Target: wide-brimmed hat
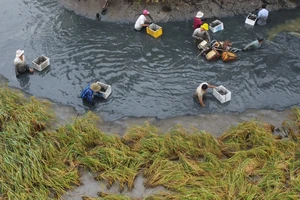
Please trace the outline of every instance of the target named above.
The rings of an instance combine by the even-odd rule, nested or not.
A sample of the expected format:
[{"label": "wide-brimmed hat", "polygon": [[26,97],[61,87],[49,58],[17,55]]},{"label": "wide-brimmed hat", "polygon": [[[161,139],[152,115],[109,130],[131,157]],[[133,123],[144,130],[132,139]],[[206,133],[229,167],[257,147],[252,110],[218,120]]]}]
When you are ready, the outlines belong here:
[{"label": "wide-brimmed hat", "polygon": [[148,12],[145,8],[145,10],[143,10],[143,15],[148,15],[149,14],[149,10]]},{"label": "wide-brimmed hat", "polygon": [[94,92],[99,92],[101,90],[101,86],[97,83],[93,83],[90,85],[90,89]]},{"label": "wide-brimmed hat", "polygon": [[209,27],[207,23],[203,23],[205,24],[201,25],[201,28],[205,29],[206,31],[209,30]]},{"label": "wide-brimmed hat", "polygon": [[200,18],[202,18],[204,15],[204,13],[200,11],[198,12],[197,13],[195,17]]},{"label": "wide-brimmed hat", "polygon": [[24,50],[17,50],[16,53],[16,57],[19,57],[24,54]]}]

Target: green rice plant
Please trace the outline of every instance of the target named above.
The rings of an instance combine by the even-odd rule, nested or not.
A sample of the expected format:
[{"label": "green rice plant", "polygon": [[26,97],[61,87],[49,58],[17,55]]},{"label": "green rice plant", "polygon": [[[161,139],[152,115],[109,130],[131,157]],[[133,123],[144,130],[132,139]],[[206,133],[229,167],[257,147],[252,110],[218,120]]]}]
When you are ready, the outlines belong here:
[{"label": "green rice plant", "polygon": [[126,132],[122,138],[122,141],[129,146],[132,146],[138,142],[143,138],[147,138],[157,137],[158,135],[158,130],[156,127],[148,125],[150,124],[148,123],[147,123],[143,126],[134,126],[129,128]]},{"label": "green rice plant", "polygon": [[176,188],[178,188],[184,185],[189,181],[190,181],[191,177],[192,176],[187,173],[185,173],[181,164],[176,162],[173,162],[168,160],[164,160],[160,158],[159,158],[155,160],[154,161],[150,167],[146,169],[144,169],[144,175],[147,179],[145,183],[145,187],[151,187],[160,186],[160,185],[172,190],[176,190]]},{"label": "green rice plant", "polygon": [[178,193],[171,192],[167,191],[162,191],[164,192],[160,192],[156,194],[149,196],[148,195],[145,199],[144,197],[144,200],[166,200],[164,199],[173,200],[179,200],[181,199]]},{"label": "green rice plant", "polygon": [[180,155],[180,154],[184,154],[190,157],[195,158],[196,158],[203,154],[203,150],[199,148],[198,149],[198,144],[193,143],[189,138],[189,133],[186,132],[182,127],[178,125],[175,129],[171,130],[168,134],[163,135],[164,143],[164,154],[163,156],[172,160],[178,160]]},{"label": "green rice plant", "polygon": [[189,159],[182,154],[181,154],[179,158],[179,163],[181,163],[183,167],[185,172],[192,175],[196,176],[203,175],[206,173],[201,167],[197,161]]},{"label": "green rice plant", "polygon": [[273,156],[277,156],[282,159],[284,156],[284,154],[280,151],[275,148],[270,148],[262,146],[260,147],[258,147],[247,150],[241,151],[236,152],[229,160],[229,162],[234,163],[240,163],[244,160],[248,158],[256,158],[262,161],[267,161],[268,159],[269,158]]},{"label": "green rice plant", "polygon": [[139,172],[136,170],[131,168],[125,167],[118,167],[120,168],[110,169],[105,171],[97,176],[97,180],[105,180],[107,183],[107,188],[109,188],[115,183],[117,183],[121,192],[122,192],[126,185],[128,189],[131,190],[134,188],[134,181]]},{"label": "green rice plant", "polygon": [[106,147],[97,147],[92,150],[88,152],[86,157],[83,157],[79,159],[82,164],[88,168],[96,172],[103,172],[97,176],[97,180],[106,180],[108,183],[108,188],[115,182],[119,183],[120,188],[122,191],[126,184],[129,190],[133,189],[135,177],[136,177],[142,164],[143,164],[143,159],[136,153],[123,151],[112,148]]},{"label": "green rice plant", "polygon": [[[291,173],[294,174],[290,177],[290,181],[288,183],[290,194],[294,195],[292,196],[297,196],[298,198],[296,199],[299,199],[300,197],[300,176],[298,175],[295,176],[295,173]],[[297,170],[299,170],[298,168]]]},{"label": "green rice plant", "polygon": [[236,151],[243,150],[247,150],[247,149],[259,146],[273,146],[274,144],[274,139],[272,135],[269,130],[264,127],[265,125],[259,123],[255,121],[251,121],[247,122],[244,122],[235,127],[233,127],[227,131],[218,139],[223,142],[224,146],[221,151],[226,155],[231,155]]},{"label": "green rice plant", "polygon": [[290,116],[291,120],[293,121],[298,131],[299,134],[300,132],[300,108],[298,107],[294,107],[291,109]]},{"label": "green rice plant", "polygon": [[164,157],[164,143],[163,136],[155,136],[151,138],[144,138],[142,139],[133,146],[131,150],[134,152],[138,153],[144,160],[144,165],[142,165],[146,168],[149,167],[156,158],[160,157]]},{"label": "green rice plant", "polygon": [[117,194],[113,194],[102,192],[98,192],[97,195],[102,198],[99,199],[104,200],[130,200],[130,198],[124,195]]},{"label": "green rice plant", "polygon": [[[179,199],[203,199],[216,200],[220,200],[222,199],[221,195],[222,196],[215,188],[220,186],[217,183],[216,186],[217,187],[211,187],[203,185],[205,182],[199,182],[195,179],[190,181],[186,185],[179,188],[178,187],[177,193],[177,197],[179,197]],[[208,179],[211,177],[207,176],[205,177]]]},{"label": "green rice plant", "polygon": [[223,198],[228,199],[258,199],[261,192],[260,188],[255,185],[250,183],[247,181],[247,177],[244,171],[240,169],[233,169],[233,170],[223,174],[223,180],[225,184],[221,184],[219,190],[222,191],[222,195],[219,195]]},{"label": "green rice plant", "polygon": [[298,142],[300,138],[300,108],[296,107],[293,107],[290,112],[288,119],[286,120],[282,123],[282,127],[286,130],[289,138],[290,139],[294,141]]},{"label": "green rice plant", "polygon": [[46,139],[49,133],[45,127],[52,122],[53,118],[52,112],[49,109],[49,103],[37,101],[35,98],[25,99],[21,92],[12,92],[6,87],[0,87],[0,116],[1,130],[0,138],[1,142],[0,147],[2,151],[0,155],[0,178],[1,182],[0,187],[0,194],[3,199],[46,199],[51,195],[58,196],[73,184],[77,184],[79,177],[76,169],[66,167],[59,157],[59,151],[53,145],[52,141]]},{"label": "green rice plant", "polygon": [[83,200],[103,200],[103,198],[98,197],[94,198],[94,197],[83,196],[82,199]]},{"label": "green rice plant", "polygon": [[198,148],[206,150],[205,151],[205,152],[209,152],[215,155],[219,158],[221,158],[223,157],[223,153],[221,152],[221,148],[223,145],[223,144],[210,134],[202,131],[203,132],[196,132],[187,136],[189,136],[188,138],[191,142],[192,140],[193,145]]}]

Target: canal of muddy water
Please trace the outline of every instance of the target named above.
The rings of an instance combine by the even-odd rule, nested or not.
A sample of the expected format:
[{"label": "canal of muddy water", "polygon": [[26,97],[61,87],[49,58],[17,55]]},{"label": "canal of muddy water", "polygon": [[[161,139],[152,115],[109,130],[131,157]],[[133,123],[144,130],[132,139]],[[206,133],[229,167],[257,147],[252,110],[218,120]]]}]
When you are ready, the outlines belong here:
[{"label": "canal of muddy water", "polygon": [[[241,48],[261,35],[267,39],[261,49],[244,52],[238,52],[238,60],[230,63],[224,63],[220,60],[210,62],[198,56],[198,51],[191,36],[193,32],[192,21],[171,22],[158,24],[163,27],[163,35],[156,39],[144,33],[133,31],[133,23],[112,23],[93,20],[79,16],[61,7],[55,0],[2,0],[0,18],[1,74],[7,78],[10,86],[19,88],[35,96],[47,98],[65,105],[74,106],[78,112],[83,113],[89,109],[98,113],[106,120],[110,121],[127,116],[138,117],[150,117],[165,118],[174,116],[195,115],[210,113],[231,113],[242,112],[248,108],[281,110],[299,104],[300,94],[300,59],[300,39],[299,35],[288,33],[292,30],[276,33],[272,39],[268,39],[271,30],[276,30],[276,27],[291,24],[300,17],[299,9],[275,12],[271,12],[269,24],[263,27],[258,26],[252,27],[244,25],[245,17],[241,16],[220,19],[224,24],[224,30],[216,33],[210,33],[213,39],[222,40],[228,39],[232,41],[234,47]],[[18,80],[15,76],[13,62],[17,49],[24,49],[27,64],[42,54],[49,57],[51,65],[43,71],[21,76]],[[205,99],[206,107],[202,108],[193,96],[198,85],[204,81],[216,85],[223,85],[232,92],[231,101],[224,104],[220,103],[212,94],[210,89]],[[112,86],[112,95],[106,100],[98,99],[95,106],[90,106],[82,101],[78,96],[83,88],[91,81],[100,81]]]}]

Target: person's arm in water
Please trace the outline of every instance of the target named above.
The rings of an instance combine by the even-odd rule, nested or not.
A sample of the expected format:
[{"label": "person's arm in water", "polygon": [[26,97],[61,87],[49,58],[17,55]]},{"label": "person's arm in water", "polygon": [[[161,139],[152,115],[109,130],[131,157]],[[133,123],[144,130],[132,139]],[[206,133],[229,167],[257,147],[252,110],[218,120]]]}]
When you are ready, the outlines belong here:
[{"label": "person's arm in water", "polygon": [[257,42],[258,41],[254,41],[250,43],[243,48],[243,50],[247,50],[253,48],[253,46],[255,46]]},{"label": "person's arm in water", "polygon": [[205,34],[208,41],[209,44],[211,41],[209,33],[206,31],[205,30]]},{"label": "person's arm in water", "polygon": [[87,96],[87,101],[91,103],[93,102],[93,100],[94,92],[90,91]]},{"label": "person's arm in water", "polygon": [[18,65],[16,63],[15,68],[15,72],[17,78],[19,75],[20,75],[18,69]]},{"label": "person's arm in water", "polygon": [[200,104],[201,104],[202,107],[205,107],[205,105],[203,101],[203,95],[198,95],[198,99]]}]

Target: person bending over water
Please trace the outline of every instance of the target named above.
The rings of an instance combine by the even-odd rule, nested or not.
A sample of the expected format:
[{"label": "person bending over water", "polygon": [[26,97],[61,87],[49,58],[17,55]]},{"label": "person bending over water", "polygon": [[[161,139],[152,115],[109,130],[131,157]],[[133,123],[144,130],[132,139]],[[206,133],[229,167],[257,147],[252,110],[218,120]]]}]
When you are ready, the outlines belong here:
[{"label": "person bending over water", "polygon": [[33,73],[34,72],[33,68],[31,68],[27,65],[26,64],[24,53],[24,50],[17,50],[16,53],[16,58],[14,59],[15,73],[18,78],[20,74],[23,74],[27,72]]},{"label": "person bending over water", "polygon": [[252,42],[247,45],[242,49],[243,51],[251,49],[256,49],[260,48],[264,40],[264,38],[260,37],[258,38],[256,38],[258,39]]},{"label": "person bending over water", "polygon": [[206,40],[209,44],[211,41],[210,36],[208,32],[207,31],[209,28],[207,23],[204,23],[200,28],[196,28],[193,33],[192,36],[192,37],[196,38],[196,44],[198,47],[198,44],[204,40]]},{"label": "person bending over water", "polygon": [[197,88],[195,94],[197,96],[198,100],[201,105],[201,106],[205,107],[205,105],[203,101],[203,97],[206,93],[206,90],[209,88],[216,88],[216,86],[208,84],[207,82],[204,82],[200,84]]},{"label": "person bending over water", "polygon": [[143,10],[143,14],[139,16],[139,17],[136,22],[134,28],[136,31],[140,31],[143,29],[141,28],[148,27],[150,23],[150,21],[146,18],[149,14],[149,12],[147,10]]},{"label": "person bending over water", "polygon": [[89,103],[94,104],[93,99],[95,95],[95,93],[99,92],[101,89],[101,88],[100,84],[96,83],[92,83],[90,84],[81,92],[80,97],[83,99],[87,100]]}]

